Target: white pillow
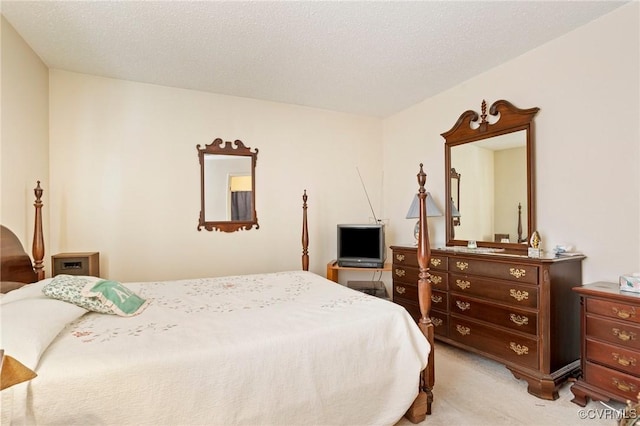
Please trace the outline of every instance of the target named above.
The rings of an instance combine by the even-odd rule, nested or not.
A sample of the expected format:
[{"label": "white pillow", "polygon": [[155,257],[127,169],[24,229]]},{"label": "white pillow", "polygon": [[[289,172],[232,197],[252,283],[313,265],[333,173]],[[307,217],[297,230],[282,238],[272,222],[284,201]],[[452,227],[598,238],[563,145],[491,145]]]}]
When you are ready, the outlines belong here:
[{"label": "white pillow", "polygon": [[4,305],[5,303],[9,303],[13,301],[27,298],[36,297],[44,297],[42,294],[42,288],[53,280],[51,277],[46,279],[42,280],[35,283],[29,284],[5,294],[4,294],[0,300],[0,304]]},{"label": "white pillow", "polygon": [[10,293],[2,299],[2,307],[0,311],[0,317],[2,326],[0,332],[0,346],[9,354],[30,369],[35,370],[41,355],[67,324],[85,314],[87,310],[72,304],[44,297],[38,288],[38,297],[27,297],[6,303],[4,299],[12,294]]}]

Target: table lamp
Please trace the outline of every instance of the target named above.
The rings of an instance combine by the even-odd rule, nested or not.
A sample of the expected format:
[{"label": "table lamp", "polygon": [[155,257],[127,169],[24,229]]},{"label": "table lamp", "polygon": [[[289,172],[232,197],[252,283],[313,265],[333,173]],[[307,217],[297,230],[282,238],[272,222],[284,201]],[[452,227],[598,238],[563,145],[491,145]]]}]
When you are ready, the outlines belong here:
[{"label": "table lamp", "polygon": [[[419,201],[418,194],[415,194],[413,198],[408,212],[406,216],[407,219],[418,219],[414,228],[414,236],[417,244],[419,233],[420,224],[419,217]],[[435,203],[430,193],[428,191],[426,194],[426,203],[427,217],[433,217],[442,216],[442,212]]]}]

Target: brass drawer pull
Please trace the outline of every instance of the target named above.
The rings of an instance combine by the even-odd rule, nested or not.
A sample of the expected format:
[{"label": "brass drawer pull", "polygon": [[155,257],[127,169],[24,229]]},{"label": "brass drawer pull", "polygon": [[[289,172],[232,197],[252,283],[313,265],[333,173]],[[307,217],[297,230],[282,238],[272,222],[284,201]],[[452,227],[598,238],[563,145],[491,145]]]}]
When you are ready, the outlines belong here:
[{"label": "brass drawer pull", "polygon": [[636,333],[618,329],[614,328],[611,332],[621,340],[624,341],[635,340],[636,338]]},{"label": "brass drawer pull", "polygon": [[509,291],[510,296],[514,298],[518,301],[522,301],[523,300],[528,299],[529,294],[527,291],[523,291],[512,289],[510,289],[510,293]]},{"label": "brass drawer pull", "polygon": [[524,355],[528,354],[529,349],[527,346],[523,345],[517,344],[514,342],[510,342],[510,349],[514,351],[517,355]]},{"label": "brass drawer pull", "polygon": [[406,273],[407,272],[403,269],[397,269],[399,268],[395,269],[395,274],[399,277],[404,277]]},{"label": "brass drawer pull", "polygon": [[523,269],[514,268],[510,268],[510,275],[511,275],[518,279],[525,276],[526,275],[526,271]]},{"label": "brass drawer pull", "polygon": [[396,292],[399,294],[404,294],[406,292],[406,288],[401,286],[397,286],[396,288]]},{"label": "brass drawer pull", "polygon": [[443,324],[443,320],[439,318],[431,317],[430,317],[432,322],[435,327],[441,326]]},{"label": "brass drawer pull", "polygon": [[462,262],[458,261],[457,263],[456,261],[456,267],[462,271],[463,271],[468,268],[468,263],[466,262]]},{"label": "brass drawer pull", "polygon": [[431,275],[430,277],[433,284],[438,285],[441,283],[442,283],[442,277],[440,276],[435,275]]},{"label": "brass drawer pull", "polygon": [[635,317],[635,308],[631,307],[631,311],[628,311],[623,309],[619,309],[615,307],[611,307],[614,314],[618,317],[622,319],[628,319],[634,317]]},{"label": "brass drawer pull", "polygon": [[529,319],[528,321],[528,317],[520,315],[517,315],[512,313],[511,315],[510,313],[510,320],[519,326],[528,325]]},{"label": "brass drawer pull", "polygon": [[470,309],[470,303],[466,302],[458,301],[456,301],[456,305],[460,310],[465,311],[465,310]]},{"label": "brass drawer pull", "polygon": [[626,367],[631,366],[636,366],[636,359],[634,358],[627,358],[617,353],[612,353],[612,356],[615,361],[619,364]]},{"label": "brass drawer pull", "polygon": [[403,262],[405,259],[405,255],[403,254],[396,254],[396,260],[400,262]]},{"label": "brass drawer pull", "polygon": [[614,378],[613,377],[612,381],[615,386],[620,390],[624,392],[636,392],[636,386],[630,383],[627,383],[621,380]]},{"label": "brass drawer pull", "polygon": [[438,267],[442,262],[442,260],[438,258],[431,258],[430,261],[431,265],[435,267]]},{"label": "brass drawer pull", "polygon": [[431,301],[432,299],[433,303],[441,303],[443,299],[442,300],[442,296],[437,296],[433,295],[432,297],[431,295]]},{"label": "brass drawer pull", "polygon": [[465,335],[469,335],[471,330],[469,329],[471,328],[459,325],[456,325],[456,329],[459,334],[464,336]]},{"label": "brass drawer pull", "polygon": [[456,284],[460,289],[464,290],[470,288],[471,283],[468,281],[458,279],[456,280]]}]

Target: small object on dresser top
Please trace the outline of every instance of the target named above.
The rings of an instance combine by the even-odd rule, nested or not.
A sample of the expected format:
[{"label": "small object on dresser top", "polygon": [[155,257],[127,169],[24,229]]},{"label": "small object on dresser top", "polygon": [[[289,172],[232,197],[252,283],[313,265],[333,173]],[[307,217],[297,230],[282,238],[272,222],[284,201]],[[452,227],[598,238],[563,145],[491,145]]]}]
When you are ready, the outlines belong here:
[{"label": "small object on dresser top", "polygon": [[570,252],[556,252],[556,257],[567,257],[578,256],[582,256],[583,254],[582,252],[578,252],[572,251]]},{"label": "small object on dresser top", "polygon": [[538,258],[542,257],[542,250],[541,246],[542,242],[538,231],[534,231],[531,236],[529,243],[530,243],[530,247],[528,247],[527,255],[531,258]]},{"label": "small object on dresser top", "polygon": [[628,292],[640,293],[640,273],[636,272],[637,273],[621,275],[619,279],[620,290]]}]

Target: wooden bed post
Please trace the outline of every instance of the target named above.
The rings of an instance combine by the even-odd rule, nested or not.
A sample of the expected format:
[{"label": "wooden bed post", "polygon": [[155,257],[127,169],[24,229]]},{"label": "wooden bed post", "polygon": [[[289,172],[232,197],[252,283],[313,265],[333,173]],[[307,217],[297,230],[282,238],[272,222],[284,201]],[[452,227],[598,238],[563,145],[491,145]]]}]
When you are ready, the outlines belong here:
[{"label": "wooden bed post", "polygon": [[302,197],[303,201],[303,213],[302,236],[302,268],[305,272],[309,270],[309,261],[308,250],[309,238],[308,234],[307,213],[307,198],[306,189],[305,189]]},{"label": "wooden bed post", "polygon": [[431,350],[428,357],[427,367],[421,373],[419,389],[419,394],[405,416],[413,423],[418,423],[424,420],[427,414],[431,414],[431,406],[433,399],[432,391],[435,379],[434,374],[434,327],[429,316],[431,305],[431,299],[432,291],[429,272],[430,250],[426,209],[426,199],[427,195],[425,190],[426,176],[423,170],[422,162],[417,176],[419,185],[418,197],[419,201],[419,234],[417,250],[417,257],[419,269],[418,282],[418,296],[421,315],[418,325],[430,344]]},{"label": "wooden bed post", "polygon": [[35,219],[32,252],[34,260],[34,268],[38,280],[41,280],[45,277],[43,260],[45,251],[44,244],[44,239],[42,225],[42,215],[41,210],[43,204],[41,200],[43,190],[40,186],[40,181],[37,181],[37,186],[34,190],[35,197],[36,197],[34,205],[35,209]]}]

